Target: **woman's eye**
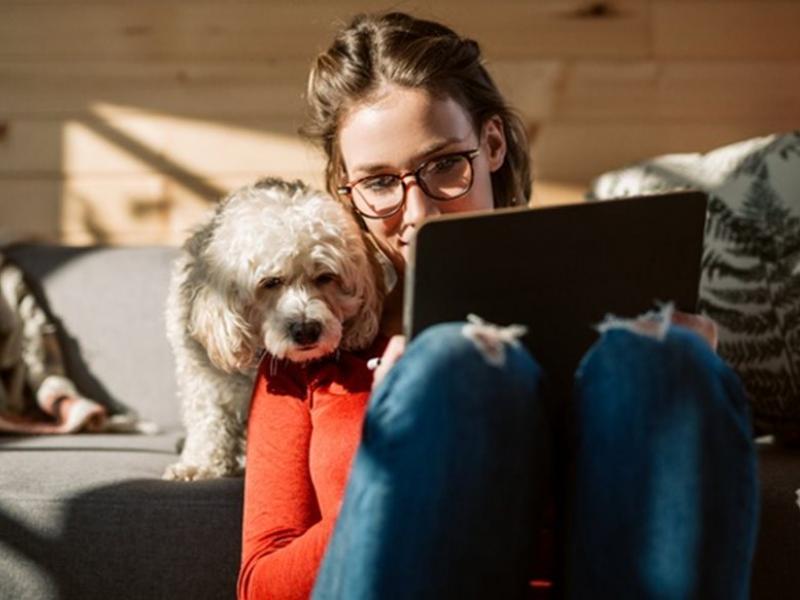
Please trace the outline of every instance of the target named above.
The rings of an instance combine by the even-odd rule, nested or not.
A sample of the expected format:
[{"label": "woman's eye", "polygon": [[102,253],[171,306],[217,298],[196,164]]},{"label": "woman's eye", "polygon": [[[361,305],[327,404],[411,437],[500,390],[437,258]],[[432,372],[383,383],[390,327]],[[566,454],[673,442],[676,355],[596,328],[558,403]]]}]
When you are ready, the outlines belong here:
[{"label": "woman's eye", "polygon": [[281,278],[277,277],[268,277],[261,280],[258,284],[259,288],[266,289],[272,289],[280,286],[283,282]]},{"label": "woman's eye", "polygon": [[336,281],[336,276],[331,273],[325,273],[315,278],[315,283],[318,285],[324,285]]},{"label": "woman's eye", "polygon": [[362,184],[367,190],[373,193],[379,193],[392,190],[397,184],[398,178],[392,175],[386,175],[384,176],[377,176],[363,181]]},{"label": "woman's eye", "polygon": [[459,161],[459,157],[447,156],[436,160],[431,164],[430,170],[436,173],[444,173],[450,171]]}]

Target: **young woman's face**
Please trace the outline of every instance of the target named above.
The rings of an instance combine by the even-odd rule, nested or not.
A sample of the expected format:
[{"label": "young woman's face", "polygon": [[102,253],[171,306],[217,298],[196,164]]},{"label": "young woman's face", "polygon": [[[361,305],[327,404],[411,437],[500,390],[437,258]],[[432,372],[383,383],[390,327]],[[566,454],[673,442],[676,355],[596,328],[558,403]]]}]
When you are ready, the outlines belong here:
[{"label": "young woman's face", "polygon": [[416,230],[425,217],[446,213],[466,212],[494,207],[490,174],[501,166],[505,158],[506,144],[500,117],[489,118],[481,132],[476,132],[466,111],[452,99],[437,99],[424,90],[389,86],[375,100],[357,105],[346,114],[339,132],[339,144],[349,183],[371,175],[386,174],[402,175],[415,171],[423,162],[451,153],[479,149],[479,154],[472,160],[473,184],[465,195],[446,201],[435,200],[427,195],[411,175],[404,177],[406,190],[405,201],[401,210],[384,219],[365,219],[368,227],[401,274],[408,258],[409,244]]}]

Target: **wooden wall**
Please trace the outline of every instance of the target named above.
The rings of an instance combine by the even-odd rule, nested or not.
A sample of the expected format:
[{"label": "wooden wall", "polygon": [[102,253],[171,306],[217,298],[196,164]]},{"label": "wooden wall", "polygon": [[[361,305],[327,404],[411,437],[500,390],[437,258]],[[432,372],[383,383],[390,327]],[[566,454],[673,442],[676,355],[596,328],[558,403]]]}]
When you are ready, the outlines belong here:
[{"label": "wooden wall", "polygon": [[304,82],[312,57],[328,43],[336,26],[357,11],[393,7],[444,21],[480,41],[497,82],[525,118],[532,139],[536,178],[534,204],[578,201],[590,180],[604,171],[665,152],[703,151],[752,136],[800,128],[800,2],[775,0],[458,0],[393,2],[268,0],[261,2],[237,0],[0,0],[0,235],[29,235],[72,243],[180,243],[188,229],[229,189],[265,174],[302,177],[321,186],[322,158],[294,134],[302,120]]}]

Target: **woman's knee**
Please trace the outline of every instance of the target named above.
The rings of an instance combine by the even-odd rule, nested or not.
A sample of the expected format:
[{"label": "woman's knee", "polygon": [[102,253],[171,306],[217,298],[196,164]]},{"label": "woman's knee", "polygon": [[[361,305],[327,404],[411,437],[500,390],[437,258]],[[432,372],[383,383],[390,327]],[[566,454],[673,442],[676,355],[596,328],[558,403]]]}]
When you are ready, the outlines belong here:
[{"label": "woman's knee", "polygon": [[[676,401],[695,403],[692,408],[702,416],[718,419],[719,411],[732,411],[739,420],[747,416],[746,400],[739,379],[715,352],[702,336],[684,326],[670,325],[662,337],[640,333],[624,328],[606,330],[584,358],[576,374],[576,395],[579,401],[587,389],[601,390],[606,408],[619,404],[615,409],[619,411],[632,411],[637,415],[646,410],[670,410],[674,402],[652,402],[652,397],[677,396]],[[597,403],[580,407],[582,412],[605,409]]]},{"label": "woman's knee", "polygon": [[484,414],[498,415],[537,412],[543,375],[541,367],[521,344],[503,340],[487,349],[486,340],[476,339],[470,332],[469,326],[461,321],[436,325],[427,329],[408,344],[403,356],[387,375],[373,395],[368,412],[372,418],[389,419],[415,426],[421,421],[431,422],[465,419]]},{"label": "woman's knee", "polygon": [[540,384],[543,374],[541,367],[520,342],[501,333],[501,328],[490,325],[476,331],[470,323],[452,322],[439,324],[428,328],[410,343],[404,355],[402,368],[414,371],[417,377],[430,377],[440,381],[449,379],[454,383],[461,382],[462,387],[472,384],[479,385],[495,381],[505,388],[522,388],[522,392],[535,393]]}]

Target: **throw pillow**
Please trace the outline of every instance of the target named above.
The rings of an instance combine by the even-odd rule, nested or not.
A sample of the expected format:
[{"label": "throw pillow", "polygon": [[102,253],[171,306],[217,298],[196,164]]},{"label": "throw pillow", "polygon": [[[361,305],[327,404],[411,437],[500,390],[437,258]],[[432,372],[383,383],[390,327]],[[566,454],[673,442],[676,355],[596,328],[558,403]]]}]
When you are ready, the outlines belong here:
[{"label": "throw pillow", "polygon": [[800,440],[800,131],[770,135],[733,144],[705,154],[677,154],[662,156],[601,176],[592,183],[587,200],[599,200],[697,188],[710,194],[702,264],[699,310],[714,319],[719,326],[719,354],[731,364],[741,377],[750,397],[757,434],[774,433],[785,439]]}]

